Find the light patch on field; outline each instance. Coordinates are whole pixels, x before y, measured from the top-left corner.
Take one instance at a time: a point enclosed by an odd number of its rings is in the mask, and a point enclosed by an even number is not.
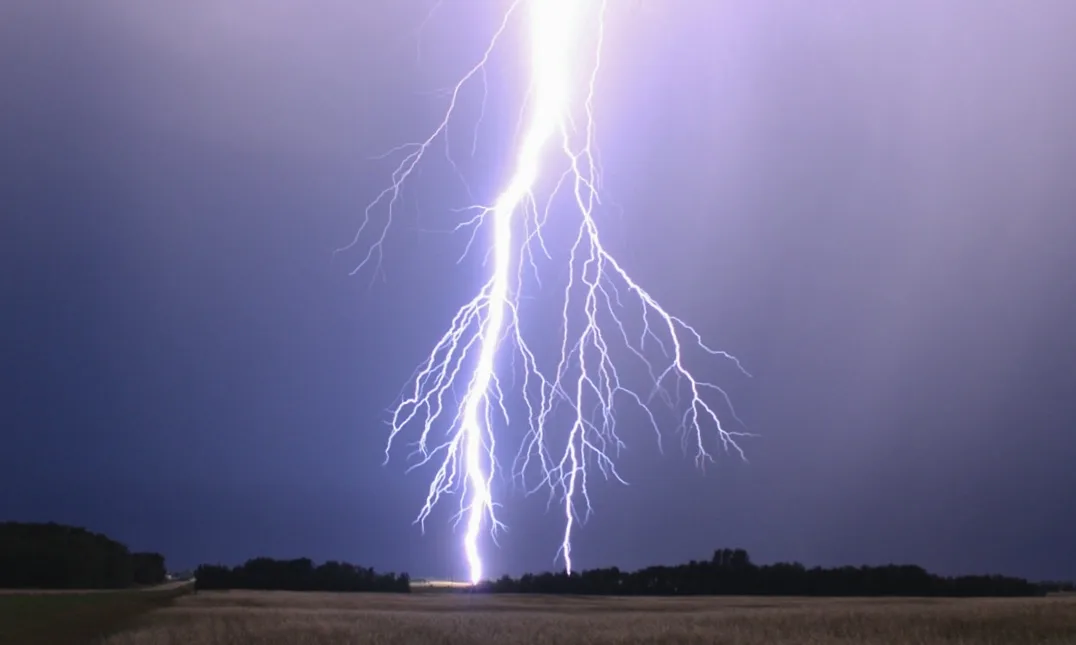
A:
[[[411,581],[410,585],[413,590],[430,589],[464,589],[472,586],[469,582],[459,581],[421,579],[416,581]]]

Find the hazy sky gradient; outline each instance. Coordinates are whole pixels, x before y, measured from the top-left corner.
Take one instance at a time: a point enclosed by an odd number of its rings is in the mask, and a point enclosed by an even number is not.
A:
[[[707,557],[718,546],[743,546],[759,561],[800,560],[810,564],[913,562],[944,573],[995,571],[1029,576],[1076,578],[1076,183],[1076,5],[1066,0],[787,0],[614,2],[597,108],[610,209],[601,215],[610,243],[642,284],[755,374],[749,380],[722,366],[715,371],[756,439],[745,443],[750,462],[723,456],[703,475],[674,448],[659,456],[645,427],[628,427],[621,473],[632,485],[596,484],[594,518],[577,534],[576,564],[629,567]],[[476,263],[453,264],[467,239],[418,230],[449,227],[468,196],[441,162],[418,180],[385,250],[386,283],[348,274],[362,254],[331,256],[352,238],[366,203],[385,187],[392,165],[370,157],[429,133],[444,107],[444,90],[477,59],[506,2],[446,0],[422,26],[433,1],[269,0],[18,0],[0,3],[0,296],[3,301],[0,517],[78,523],[166,555],[175,567],[267,555],[343,559],[419,575],[463,575],[457,540],[439,513],[424,537],[411,525],[428,481],[396,460],[382,468],[385,412],[414,367],[482,278]],[[510,152],[525,44],[513,36],[499,52],[475,158],[467,156],[481,89],[469,97],[454,137],[472,192],[490,200]],[[514,497],[503,546],[490,552],[490,573],[550,568],[558,529],[539,500]]]

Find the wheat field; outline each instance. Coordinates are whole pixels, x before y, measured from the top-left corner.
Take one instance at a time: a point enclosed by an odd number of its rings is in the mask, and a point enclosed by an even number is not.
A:
[[[724,598],[613,598],[551,596],[495,596],[437,593],[404,595],[265,592],[207,592],[181,598],[171,607],[153,612],[134,627],[107,640],[107,645],[385,645],[544,644],[555,645],[642,644],[813,645],[1076,644],[1076,597],[1022,599],[781,599],[750,597]]]

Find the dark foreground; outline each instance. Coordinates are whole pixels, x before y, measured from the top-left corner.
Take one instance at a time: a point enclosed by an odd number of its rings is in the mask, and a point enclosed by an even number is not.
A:
[[[81,645],[95,642],[136,624],[138,619],[168,606],[181,596],[190,592],[190,584],[175,584],[146,590],[60,591],[0,591],[0,645]]]

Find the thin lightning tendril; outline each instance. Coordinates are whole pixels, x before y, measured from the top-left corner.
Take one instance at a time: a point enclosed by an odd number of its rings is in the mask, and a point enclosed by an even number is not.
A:
[[[433,463],[437,466],[416,521],[422,527],[444,495],[462,493],[456,522],[465,521],[464,550],[472,584],[484,577],[479,542],[484,527],[495,541],[505,525],[499,520],[492,490],[499,467],[497,444],[510,424],[501,357],[509,353],[511,373],[523,372],[519,391],[526,409],[526,428],[510,474],[530,494],[547,488],[550,504],[559,500],[566,520],[558,555],[568,573],[572,570],[572,534],[576,521],[585,521],[592,511],[588,487],[588,468],[592,463],[604,477],[626,483],[616,470],[614,457],[625,444],[617,434],[614,402],[626,397],[654,429],[661,450],[661,431],[650,405],[656,397],[680,412],[679,427],[685,450],[691,444],[700,468],[713,459],[706,445],[706,428],[714,429],[723,448],[745,456],[736,439],[750,434],[727,430],[705,393],[717,393],[736,416],[723,389],[695,377],[684,364],[685,343],[731,362],[746,375],[737,358],[707,345],[695,329],[663,308],[603,246],[594,214],[599,204],[600,171],[595,153],[594,102],[608,0],[514,0],[480,59],[451,90],[445,116],[427,139],[395,148],[389,154],[406,153],[392,174],[392,182],[365,210],[365,219],[348,249],[367,236],[375,209],[384,204],[388,214],[354,273],[374,261],[380,266],[382,250],[403,188],[436,141],[445,138],[462,90],[477,75],[485,84],[485,68],[513,16],[525,7],[530,40],[530,83],[510,178],[491,206],[469,206],[473,216],[458,225],[455,230],[472,229],[465,255],[476,241],[479,229],[489,228],[489,277],[476,296],[457,311],[448,329],[415,373],[392,414],[385,454],[386,463],[398,434],[415,424],[421,427],[409,471]],[[543,371],[520,326],[521,295],[528,271],[540,287],[538,256],[553,259],[542,233],[553,211],[553,197],[568,189],[579,226],[567,259],[568,279],[563,294],[559,355],[554,369]],[[646,367],[652,380],[652,390],[644,397],[622,383],[610,343],[620,343]],[[543,179],[547,179],[554,152],[564,156],[565,165],[542,208],[534,195]],[[554,411],[566,406],[568,410],[566,446],[558,456],[550,445]],[[597,42],[584,79],[579,68],[589,8]],[[634,298],[641,314],[642,331],[633,334],[622,321],[626,295]],[[657,367],[645,352],[650,341],[667,362]],[[431,436],[443,427],[447,437],[438,444]],[[686,388],[688,397],[683,405],[677,394]],[[573,326],[573,316],[582,313],[582,324]],[[456,402],[456,388],[463,386],[463,396]],[[576,127],[580,109],[583,127]],[[582,85],[581,97],[572,92]]]

